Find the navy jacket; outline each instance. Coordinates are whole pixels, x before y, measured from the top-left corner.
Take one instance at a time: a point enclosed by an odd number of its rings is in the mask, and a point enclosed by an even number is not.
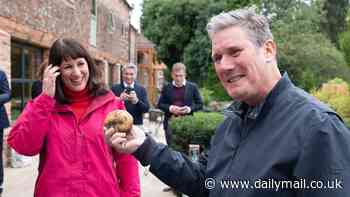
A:
[[[147,95],[146,89],[137,83],[135,81],[134,89],[136,93],[139,100],[138,103],[134,104],[128,101],[125,101],[125,105],[128,112],[133,116],[135,125],[142,125],[143,123],[143,114],[149,111],[149,103]],[[111,90],[112,90],[115,95],[119,97],[122,92],[123,92],[125,88],[123,83],[119,84],[117,84],[113,86]]]
[[[167,184],[192,197],[321,197],[341,197],[350,196],[350,132],[339,116],[324,104],[318,101],[302,90],[293,86],[286,73],[269,94],[263,103],[253,108],[241,103],[232,104],[227,110],[225,120],[217,129],[207,155],[202,155],[198,163],[193,163],[184,155],[172,150],[165,145],[156,143],[150,136],[133,155],[144,165],[150,164],[150,171]],[[322,187],[317,190],[313,187]]]
[[[9,119],[7,114],[5,108],[4,104],[10,101],[11,97],[11,92],[9,86],[8,79],[7,81],[6,75],[1,69],[0,71],[0,129],[3,129],[9,127]]]
[[[189,81],[186,81],[185,89],[185,93],[184,97],[185,105],[189,106],[191,109],[191,114],[194,112],[201,110],[203,106],[203,102],[196,84]],[[170,105],[172,105],[173,101],[173,87],[175,87],[170,83],[163,87],[157,106],[160,109],[165,112],[165,121],[167,121],[171,116],[171,114],[169,110]]]

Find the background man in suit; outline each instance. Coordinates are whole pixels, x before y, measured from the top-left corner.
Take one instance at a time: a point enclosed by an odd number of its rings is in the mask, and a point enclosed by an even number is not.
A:
[[[0,197],[1,197],[3,189],[3,181],[4,177],[3,170],[3,159],[2,155],[3,149],[3,132],[5,128],[9,127],[9,119],[6,112],[4,104],[10,101],[11,96],[11,92],[9,86],[9,84],[4,71],[0,70],[0,144],[0,193]]]
[[[149,103],[147,95],[146,89],[135,81],[137,74],[137,66],[131,63],[127,64],[129,65],[123,66],[122,71],[122,83],[114,85],[112,88],[113,93],[125,101],[126,110],[133,116],[134,120],[134,124],[142,127],[143,123],[143,114],[149,111]]]
[[[171,128],[168,127],[168,122],[171,118],[173,116],[177,117],[178,116],[190,115],[194,112],[202,109],[203,105],[202,99],[199,92],[197,85],[194,83],[186,80],[186,66],[182,63],[175,63],[172,68],[171,75],[172,79],[173,79],[172,83],[165,85],[161,93],[158,103],[158,108],[165,112],[165,117],[163,125],[165,131],[167,144],[170,145],[172,141],[172,133]]]

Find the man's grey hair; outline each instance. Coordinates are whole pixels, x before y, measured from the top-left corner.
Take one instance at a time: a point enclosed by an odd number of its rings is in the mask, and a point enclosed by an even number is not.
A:
[[[254,6],[248,8],[244,8],[222,13],[211,18],[207,25],[207,31],[210,38],[216,33],[229,27],[238,26],[244,29],[250,38],[253,43],[257,46],[261,46],[269,39],[274,39],[270,29],[268,20],[265,16],[256,14]]]
[[[186,68],[185,64],[181,63],[182,62],[179,62],[175,63],[172,67],[172,72],[184,71],[186,74]]]
[[[127,69],[133,69],[135,72],[135,76],[137,76],[137,66],[136,65],[132,63],[128,63],[128,64],[122,66],[122,72],[123,72]]]

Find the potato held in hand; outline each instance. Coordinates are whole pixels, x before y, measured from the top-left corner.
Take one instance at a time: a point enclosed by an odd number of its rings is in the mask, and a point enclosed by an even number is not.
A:
[[[107,116],[104,123],[105,127],[109,128],[113,127],[117,132],[120,132],[129,133],[132,128],[133,122],[133,118],[127,111],[123,110],[116,110],[111,112],[107,115]]]

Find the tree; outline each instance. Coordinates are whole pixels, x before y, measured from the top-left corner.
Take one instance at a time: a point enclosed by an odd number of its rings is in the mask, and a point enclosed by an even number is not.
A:
[[[184,49],[191,39],[194,34],[194,30],[196,27],[196,17],[198,14],[196,8],[196,1],[179,0],[175,1],[171,0],[145,0],[144,2],[143,15],[141,19],[142,27],[144,31],[144,35],[156,44],[159,57],[166,65],[170,66],[175,63],[183,60]]]
[[[211,50],[210,41],[207,35],[206,29],[206,25],[210,17],[223,11],[230,10],[234,8],[243,7],[251,4],[257,0],[175,0],[144,0],[143,14],[141,21],[145,36],[156,44],[159,57],[169,68],[176,62],[182,61],[186,64],[188,71],[188,77],[200,85],[211,84],[210,82],[207,82],[208,76],[213,74],[214,70],[209,68],[212,68],[211,57]]]
[[[346,30],[346,20],[347,12],[349,5],[349,0],[321,0],[323,3],[322,11],[324,12],[325,16],[324,20],[320,22],[323,28],[322,28],[328,36],[331,41],[335,44],[337,48],[340,48],[339,41],[339,35]]]
[[[298,6],[304,3],[304,0],[282,0],[284,1],[278,0],[261,0],[260,5],[261,10],[262,14],[271,18],[272,16],[274,20],[279,20],[284,17],[289,13],[285,11],[287,10],[291,10],[294,9],[294,10],[298,8]]]
[[[259,7],[261,12],[271,19],[273,33],[278,45],[278,49],[279,65],[282,70],[287,70],[291,77],[297,84],[309,90],[327,80],[337,76],[341,77],[348,81],[350,77],[349,70],[346,66],[342,53],[334,47],[332,43],[321,28],[321,25],[325,15],[322,11],[326,0],[313,0],[308,3],[304,0],[252,0],[248,1],[236,0],[179,0],[175,1],[171,0],[145,0],[144,5],[144,14],[142,18],[142,23],[145,35],[157,45],[158,54],[161,60],[170,67],[175,62],[182,61],[187,65],[189,78],[196,82],[220,93],[218,97],[225,98],[225,92],[222,88],[215,74],[210,57],[211,55],[211,48],[210,41],[206,32],[206,25],[210,17],[221,12],[250,5],[256,3]]]
[[[339,41],[340,48],[344,54],[345,59],[349,67],[350,65],[350,30],[348,30],[340,34]]]
[[[350,16],[350,12],[348,12],[347,17],[347,25],[346,31],[342,32],[339,37],[339,43],[341,51],[343,52],[348,65],[349,67],[350,65],[350,28],[349,30],[350,24],[350,19],[349,21]]]
[[[345,60],[342,54],[321,31],[319,23],[322,17],[318,9],[317,4],[313,4],[309,5],[301,2],[293,7],[288,8],[284,16],[273,21],[273,31],[278,47],[279,65],[282,70],[287,70],[294,82],[305,89],[308,90],[318,87],[324,82],[335,77],[341,77],[348,81],[350,80],[350,71],[346,64]]]

